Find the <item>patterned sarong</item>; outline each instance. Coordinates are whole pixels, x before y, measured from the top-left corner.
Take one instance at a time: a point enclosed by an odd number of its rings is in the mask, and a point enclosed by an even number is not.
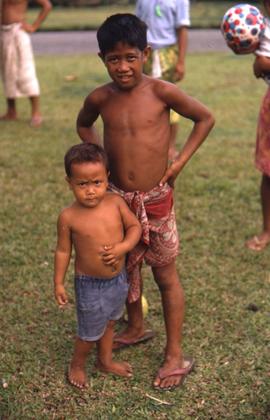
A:
[[[21,29],[21,23],[15,23],[8,25],[1,25],[1,43],[0,66],[4,89],[5,96],[12,99],[24,96],[30,97],[35,96],[39,96],[40,92],[39,85],[36,74],[32,47],[30,37],[28,33]]]
[[[179,241],[173,205],[173,195],[171,187],[167,184],[161,187],[156,187],[148,192],[141,192],[137,191],[131,192],[125,192],[119,189],[110,183],[110,190],[121,195],[125,200],[140,222],[142,227],[142,236],[140,241],[134,249],[129,253],[127,261],[127,269],[130,286],[128,298],[129,302],[134,302],[139,298],[142,284],[141,271],[143,260],[149,265],[153,267],[162,267],[172,262],[179,252]]]
[[[257,133],[256,149],[255,160],[256,167],[263,173],[270,177],[270,87],[264,96],[260,110],[258,122]]]

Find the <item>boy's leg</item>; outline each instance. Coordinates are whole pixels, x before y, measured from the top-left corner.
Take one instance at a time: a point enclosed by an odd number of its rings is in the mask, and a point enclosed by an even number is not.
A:
[[[260,234],[253,237],[246,242],[246,246],[250,249],[254,250],[259,251],[263,250],[270,242],[270,179],[267,175],[263,174],[262,177],[260,192],[261,194],[261,200],[263,220],[263,230]]]
[[[126,329],[118,334],[114,337],[113,349],[115,350],[140,343],[144,342],[154,337],[154,333],[151,329],[147,330],[145,329],[141,297],[142,297],[142,289],[140,292],[140,297],[137,301],[130,303],[127,300],[126,305],[128,317],[128,325]]]
[[[73,356],[70,364],[68,374],[68,378],[71,384],[79,388],[85,388],[88,386],[86,373],[85,370],[85,366],[88,354],[93,347],[95,342],[86,341],[82,340],[77,336],[75,343]]]
[[[107,373],[111,373],[117,375],[127,377],[132,377],[132,368],[130,364],[125,362],[121,362],[113,361],[112,356],[113,337],[114,331],[114,327],[115,321],[109,321],[104,334],[101,338],[97,343],[98,351],[98,358],[96,363],[96,367],[103,372]]]
[[[183,357],[181,347],[181,338],[184,313],[184,293],[176,270],[175,261],[163,267],[153,267],[152,269],[155,280],[160,290],[162,302],[167,339],[165,350],[165,356],[163,365],[158,374],[154,382],[154,386],[160,388],[160,389],[176,387],[183,381],[183,374],[174,374],[178,369],[186,367]]]
[[[31,105],[31,116],[30,125],[33,127],[39,127],[42,123],[42,118],[40,110],[40,97],[38,96],[33,96],[29,98]]]
[[[2,116],[1,115],[0,120],[15,120],[17,119],[16,104],[15,99],[11,98],[7,98],[6,101],[7,105],[7,109],[6,113]]]

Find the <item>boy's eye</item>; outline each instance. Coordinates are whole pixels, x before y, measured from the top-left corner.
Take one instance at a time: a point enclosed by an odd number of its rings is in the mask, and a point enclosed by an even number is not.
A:
[[[94,183],[95,185],[99,185],[103,182],[100,180],[95,180]]]
[[[109,62],[113,64],[115,64],[119,61],[117,57],[112,57],[108,59]]]
[[[136,60],[136,56],[128,56],[127,59],[128,62],[134,62],[132,61]]]

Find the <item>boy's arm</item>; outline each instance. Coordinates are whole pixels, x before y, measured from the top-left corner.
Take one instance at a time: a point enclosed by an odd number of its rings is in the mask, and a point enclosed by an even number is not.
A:
[[[58,218],[57,227],[58,236],[56,250],[55,249],[54,268],[54,285],[55,297],[59,305],[65,305],[68,301],[67,295],[64,286],[64,280],[67,269],[70,261],[72,245],[71,240],[71,234],[70,229],[68,225],[66,215],[63,211]]]
[[[102,144],[101,143],[99,136],[93,124],[97,119],[99,115],[99,112],[90,94],[85,100],[84,104],[78,115],[76,124],[77,128],[77,132],[82,141],[92,143],[98,144]]]
[[[133,212],[130,209],[126,203],[123,198],[119,197],[118,196],[120,213],[121,215],[125,233],[124,238],[121,243],[122,249],[123,254],[125,254],[133,249],[137,244],[141,238],[142,230],[140,223]]]
[[[178,59],[175,70],[175,81],[178,81],[183,79],[185,72],[185,59],[187,47],[188,39],[188,29],[186,26],[182,26],[177,29],[178,49]]]
[[[270,73],[270,57],[267,57],[259,55],[257,56],[256,57],[253,66],[254,75],[258,78],[263,77],[266,73]]]
[[[103,256],[102,256],[104,263],[109,265],[113,265],[117,264],[118,260],[125,255],[134,248],[139,241],[141,237],[142,229],[140,224],[138,220],[134,214],[129,208],[123,199],[119,196],[117,198],[119,202],[119,208],[125,232],[123,240],[121,242],[114,245],[109,245],[105,247]]]
[[[37,3],[41,6],[41,10],[33,24],[30,24],[26,22],[22,22],[22,29],[23,29],[27,32],[32,33],[38,30],[41,25],[41,24],[46,18],[48,14],[52,8],[52,3],[48,0],[36,0],[36,4]]]
[[[161,186],[167,181],[172,187],[177,176],[205,139],[214,125],[215,120],[212,114],[208,109],[208,108],[194,98],[190,97],[173,85],[169,85],[164,89],[162,95],[165,102],[178,113],[186,118],[190,119],[194,122],[194,126],[183,147],[176,158],[168,168],[160,182]]]

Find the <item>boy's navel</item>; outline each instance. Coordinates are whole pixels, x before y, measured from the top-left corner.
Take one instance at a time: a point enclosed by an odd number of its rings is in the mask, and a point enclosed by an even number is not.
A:
[[[128,174],[128,178],[130,181],[134,181],[135,179],[135,177],[134,172],[129,172]]]

